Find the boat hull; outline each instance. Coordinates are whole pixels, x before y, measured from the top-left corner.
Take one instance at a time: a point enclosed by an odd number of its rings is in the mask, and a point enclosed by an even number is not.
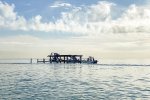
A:
[[[98,61],[97,60],[91,61],[82,60],[81,63],[92,64],[97,64]]]

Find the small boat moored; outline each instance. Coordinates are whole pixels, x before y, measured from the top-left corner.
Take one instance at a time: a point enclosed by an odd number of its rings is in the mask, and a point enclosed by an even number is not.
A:
[[[93,64],[97,64],[98,61],[94,59],[95,58],[90,56],[86,59],[82,60],[82,63]]]

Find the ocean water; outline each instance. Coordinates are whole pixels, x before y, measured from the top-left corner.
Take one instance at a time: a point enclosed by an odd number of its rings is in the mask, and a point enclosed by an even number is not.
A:
[[[123,66],[99,65],[77,64],[0,64],[0,100],[150,100],[150,66]]]

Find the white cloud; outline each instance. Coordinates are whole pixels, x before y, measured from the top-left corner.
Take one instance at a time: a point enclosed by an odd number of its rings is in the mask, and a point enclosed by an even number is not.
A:
[[[8,5],[10,4],[0,2],[0,15],[5,18],[9,20],[15,20],[16,18],[16,13],[14,12],[13,11],[15,7],[12,3],[12,5]]]
[[[55,2],[51,5],[49,7],[53,8],[66,7],[71,7],[73,6],[69,3],[62,2],[58,1]]]
[[[105,33],[126,33],[145,32],[150,32],[150,8],[141,6],[131,5],[126,11],[122,13],[122,16],[116,19],[114,19],[112,18],[113,10],[113,6],[115,6],[114,4],[107,2],[99,2],[98,4],[94,5],[91,6],[84,9],[74,10],[71,12],[62,14],[62,21],[66,24],[64,25],[68,25],[68,27],[80,27],[82,28],[80,31],[81,32],[90,34],[94,33],[98,34]],[[78,32],[80,30],[76,31]],[[77,28],[79,29],[81,28]]]
[[[12,5],[10,5],[6,3],[0,2],[0,28],[16,29],[27,30],[26,25],[26,19],[24,17],[20,16],[18,16],[16,12],[14,12],[15,5],[14,7],[13,3]]]
[[[10,5],[6,3],[0,2],[0,28],[3,28],[15,30],[24,30],[28,31],[32,30],[37,31],[50,32],[57,31],[61,33],[61,32],[72,33],[80,35],[92,35],[96,36],[103,33],[136,33],[136,32],[140,33],[142,32],[147,33],[145,32],[150,32],[150,8],[147,6],[143,6],[131,5],[126,11],[122,12],[122,14],[119,18],[115,19],[112,18],[113,12],[115,12],[113,8],[117,6],[117,5],[106,1],[102,1],[95,4],[88,6],[75,7],[69,12],[62,12],[61,14],[61,18],[56,20],[55,22],[50,22],[52,21],[46,22],[42,22],[42,16],[38,15],[28,20],[26,20],[23,16],[19,16],[14,10],[15,9],[15,5]],[[65,6],[71,6],[71,4],[59,2],[55,2],[55,6],[52,7]]]

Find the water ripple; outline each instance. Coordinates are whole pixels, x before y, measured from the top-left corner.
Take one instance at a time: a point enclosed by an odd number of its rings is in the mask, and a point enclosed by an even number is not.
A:
[[[92,65],[92,66],[75,64],[71,65],[67,64],[56,64],[48,65],[50,64],[28,65],[21,64],[17,65],[1,65],[0,68],[0,100],[134,100],[138,99],[143,100],[149,100],[150,96],[150,68],[141,66],[135,67],[132,66],[124,67],[108,66],[110,67],[99,65]]]

